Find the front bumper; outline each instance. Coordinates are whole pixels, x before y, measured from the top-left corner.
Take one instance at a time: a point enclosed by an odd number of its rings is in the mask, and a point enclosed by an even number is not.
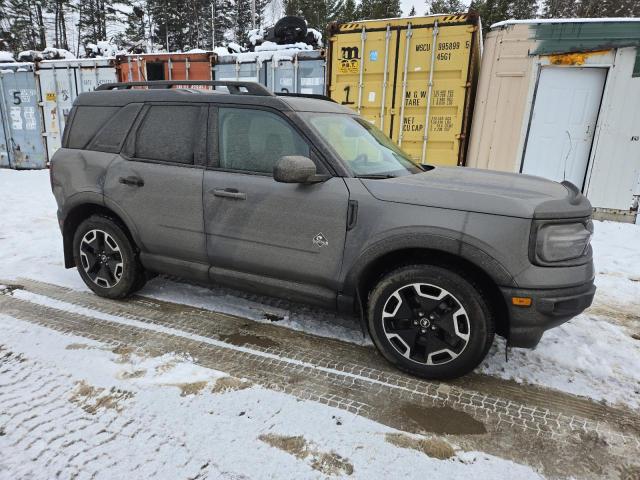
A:
[[[534,348],[539,342],[544,331],[562,324],[579,314],[591,305],[596,289],[595,284],[591,281],[577,287],[557,289],[525,289],[501,288],[507,307],[509,318],[508,346],[526,348]],[[532,299],[531,306],[525,307],[512,305],[512,297],[528,297]]]

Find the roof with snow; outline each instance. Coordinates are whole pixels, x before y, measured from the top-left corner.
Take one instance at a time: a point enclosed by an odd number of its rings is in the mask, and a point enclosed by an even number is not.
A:
[[[492,24],[490,28],[495,28],[509,25],[520,24],[548,24],[571,23],[608,23],[613,22],[617,23],[640,22],[640,18],[618,17],[611,17],[607,18],[569,18],[547,19],[524,19],[518,20],[514,19],[506,20]]]

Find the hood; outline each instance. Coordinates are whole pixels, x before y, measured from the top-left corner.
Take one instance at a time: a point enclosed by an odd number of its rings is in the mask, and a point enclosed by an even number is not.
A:
[[[592,209],[589,202],[574,185],[568,182],[559,183],[535,176],[461,167],[436,167],[429,171],[417,174],[388,179],[362,179],[364,185],[374,197],[380,200],[426,206],[524,218],[577,218],[591,215]]]

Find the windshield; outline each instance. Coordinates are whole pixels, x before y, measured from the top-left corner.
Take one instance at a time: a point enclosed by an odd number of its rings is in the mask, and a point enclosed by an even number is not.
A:
[[[397,147],[388,137],[372,124],[362,118],[346,114],[329,114],[305,113],[307,120],[315,130],[336,152],[345,163],[349,166],[356,176],[365,177],[393,177],[407,175],[423,171],[421,167],[414,163],[409,156]]]

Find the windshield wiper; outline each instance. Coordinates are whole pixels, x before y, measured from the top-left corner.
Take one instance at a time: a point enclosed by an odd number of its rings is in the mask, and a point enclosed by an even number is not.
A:
[[[360,175],[356,175],[356,178],[369,179],[383,179],[396,178],[396,176],[388,174],[364,174]]]

